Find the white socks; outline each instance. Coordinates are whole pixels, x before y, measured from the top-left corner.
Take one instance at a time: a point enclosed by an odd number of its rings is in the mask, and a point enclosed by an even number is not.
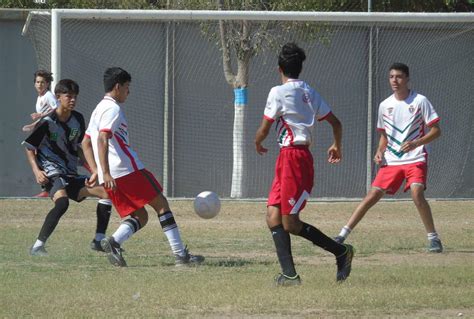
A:
[[[185,256],[185,248],[180,236],[179,229],[176,223],[173,215],[171,211],[167,211],[162,215],[159,216],[159,220],[162,227],[163,231],[167,238],[171,249],[174,255]]]
[[[114,233],[112,236],[116,242],[120,244],[120,245],[130,237],[134,232],[133,228],[128,224],[126,223],[121,223],[119,227]]]
[[[99,199],[98,202],[102,204],[112,206],[112,201],[109,199]]]
[[[184,245],[181,239],[178,227],[175,227],[175,228],[164,231],[164,233],[166,236],[170,245],[173,254],[176,254],[180,256],[184,256],[185,252],[184,251]]]
[[[37,239],[33,246],[33,248],[37,248],[43,246],[44,246],[45,242],[41,241],[42,240]]]
[[[433,232],[431,233],[427,233],[428,240],[440,239],[439,238],[439,237],[437,233],[438,232]]]
[[[339,235],[340,236],[344,238],[348,238],[347,237],[351,232],[351,230],[347,225],[343,227],[340,232]]]

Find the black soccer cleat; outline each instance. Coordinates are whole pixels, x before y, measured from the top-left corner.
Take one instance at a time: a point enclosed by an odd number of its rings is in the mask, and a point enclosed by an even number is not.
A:
[[[127,265],[122,255],[122,251],[120,246],[121,245],[116,242],[112,236],[102,239],[100,243],[103,250],[107,253],[109,261],[112,265],[120,267],[126,267]]]
[[[337,257],[336,256],[337,268],[337,275],[336,280],[338,281],[342,281],[346,280],[349,276],[351,271],[351,265],[354,254],[354,249],[351,245],[347,244],[342,244],[346,247],[346,251],[341,255]]]
[[[29,252],[31,256],[36,256],[36,257],[40,256],[41,257],[48,256],[48,254],[44,246],[33,247],[33,245],[30,249],[30,252]]]
[[[105,252],[101,245],[101,242],[97,240],[93,239],[90,244],[90,248],[95,251],[101,252]]]
[[[203,256],[190,254],[188,249],[189,248],[185,247],[184,252],[184,256],[181,256],[177,254],[175,254],[175,266],[193,266],[201,264],[204,260],[205,259]]]
[[[275,278],[275,285],[278,287],[282,287],[297,286],[301,285],[302,282],[300,277],[297,273],[294,277],[290,277],[280,273]]]

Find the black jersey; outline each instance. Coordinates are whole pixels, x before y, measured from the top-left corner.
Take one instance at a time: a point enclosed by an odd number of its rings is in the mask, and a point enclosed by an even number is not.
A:
[[[85,133],[85,122],[82,114],[76,111],[72,111],[70,118],[65,122],[61,122],[57,117],[56,112],[42,119],[38,124],[35,129],[22,143],[24,146],[37,152],[37,160],[39,165],[45,172],[48,177],[60,175],[77,175],[78,157],[78,151]]]

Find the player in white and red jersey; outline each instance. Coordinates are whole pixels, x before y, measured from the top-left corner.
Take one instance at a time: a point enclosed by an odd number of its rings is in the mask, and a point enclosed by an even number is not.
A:
[[[148,220],[148,214],[144,206],[148,204],[154,208],[157,213],[161,225],[175,256],[176,265],[200,264],[205,258],[198,255],[191,255],[181,239],[179,230],[166,198],[162,193],[162,187],[152,174],[146,170],[135,152],[130,145],[127,122],[119,104],[125,102],[128,96],[131,76],[127,71],[117,67],[106,69],[104,76],[104,82],[105,96],[92,113],[89,125],[83,143],[83,149],[90,167],[96,174],[90,180],[91,185],[95,184],[97,175],[100,184],[104,186],[117,211],[123,219],[121,224],[113,235],[100,241],[103,248],[108,254],[109,260],[115,266],[127,266],[122,254],[121,245],[135,233],[145,226]]]
[[[428,252],[442,252],[443,248],[435,227],[430,207],[423,194],[426,188],[428,153],[427,144],[440,136],[441,132],[438,122],[440,118],[427,98],[408,88],[409,77],[409,69],[407,65],[400,63],[394,63],[389,70],[390,74],[389,79],[393,94],[380,104],[379,109],[377,127],[381,134],[378,147],[374,159],[375,163],[381,166],[372,184],[372,188],[353,213],[348,222],[342,229],[336,240],[342,243],[371,207],[381,199],[385,193],[395,194],[405,180],[404,191],[411,190],[411,194],[426,230],[429,243]]]
[[[278,59],[279,71],[281,76],[282,84],[272,88],[268,96],[264,116],[255,138],[256,151],[261,155],[267,152],[262,143],[268,135],[272,124],[276,121],[277,140],[280,147],[280,153],[276,162],[275,175],[268,198],[267,207],[267,224],[272,234],[282,271],[275,279],[277,286],[289,286],[301,284],[301,280],[295,269],[291,248],[290,234],[301,236],[316,245],[334,254],[337,261],[337,281],[345,280],[350,275],[353,252],[352,246],[337,243],[313,226],[300,220],[299,214],[304,207],[313,187],[314,174],[313,161],[309,146],[312,142],[312,131],[316,119],[320,121],[325,120],[333,127],[334,143],[328,148],[328,161],[333,164],[339,162],[341,158],[342,125],[321,96],[305,82],[298,79],[302,69],[302,64],[306,57],[304,51],[293,43],[287,43],[282,49]]]

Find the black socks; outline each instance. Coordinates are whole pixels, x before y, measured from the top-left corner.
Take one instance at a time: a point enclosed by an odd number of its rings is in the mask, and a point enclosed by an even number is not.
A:
[[[290,234],[284,230],[283,225],[280,224],[274,227],[270,228],[275,245],[277,254],[282,270],[283,274],[289,277],[293,277],[296,276],[296,272],[292,255],[291,250],[291,243]]]

